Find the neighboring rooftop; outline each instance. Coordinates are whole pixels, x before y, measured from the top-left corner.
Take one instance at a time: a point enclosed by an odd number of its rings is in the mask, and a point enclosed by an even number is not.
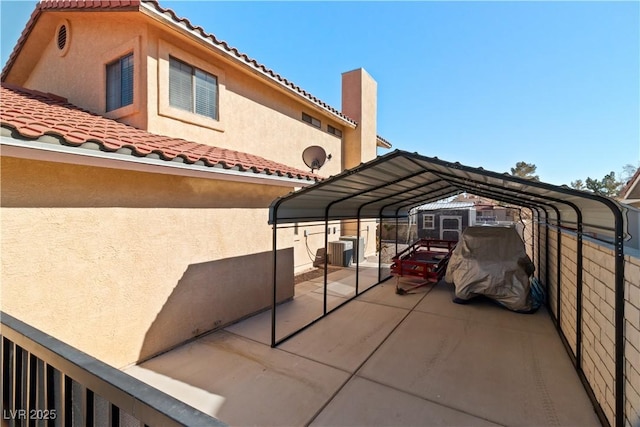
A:
[[[2,128],[7,129],[26,139],[40,139],[47,135],[55,138],[45,138],[47,142],[56,142],[61,145],[101,151],[182,163],[237,170],[242,172],[249,171],[259,174],[275,175],[308,181],[318,181],[320,177],[312,173],[301,170],[254,155],[237,151],[220,148],[176,138],[156,135],[110,119],[83,110],[69,103],[63,98],[54,95],[3,84],[1,88],[0,121]]]

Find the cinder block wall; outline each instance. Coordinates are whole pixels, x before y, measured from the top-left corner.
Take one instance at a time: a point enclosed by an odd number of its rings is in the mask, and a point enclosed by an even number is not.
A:
[[[625,406],[627,427],[640,425],[640,258],[627,255],[625,258],[625,335],[626,339],[625,354],[625,372],[626,378],[625,391],[626,399]]]
[[[582,369],[592,389],[610,424],[615,424],[615,281],[615,258],[612,246],[583,239],[582,353]],[[640,258],[626,254],[625,259],[625,379],[625,403],[626,425],[636,427],[640,421]],[[575,234],[563,231],[561,235],[560,290],[560,326],[575,357],[576,353],[577,278],[577,239]],[[558,317],[557,308],[557,227],[543,227],[540,232],[540,270],[538,276],[544,282],[547,276],[545,261],[548,253],[549,263],[548,284],[550,307],[554,317]],[[537,257],[537,237],[529,227],[525,232],[525,241],[534,238],[534,248],[526,244],[529,256]],[[549,232],[548,248],[545,248],[545,235]]]
[[[614,287],[615,279],[614,270],[615,260],[613,251],[605,247],[589,241],[583,241],[583,350],[582,354],[583,362],[583,370],[596,396],[610,423],[614,423],[615,393],[615,291]],[[567,235],[566,239],[575,241],[575,236]]]

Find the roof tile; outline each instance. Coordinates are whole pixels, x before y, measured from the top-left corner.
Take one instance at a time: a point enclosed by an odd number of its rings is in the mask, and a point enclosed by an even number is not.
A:
[[[202,160],[206,165],[221,166],[227,169],[237,167],[242,170],[295,177],[303,180],[318,181],[320,176],[254,155],[171,137],[156,135],[110,119],[83,110],[58,97],[31,90],[3,84],[0,91],[0,124],[4,127],[13,128],[22,136],[28,138],[38,138],[44,135],[57,135],[63,138],[65,144],[77,147],[89,141],[97,143],[101,150],[111,152],[126,148],[132,149],[134,155],[143,156],[155,153],[168,160],[181,156],[188,163],[194,163]]]

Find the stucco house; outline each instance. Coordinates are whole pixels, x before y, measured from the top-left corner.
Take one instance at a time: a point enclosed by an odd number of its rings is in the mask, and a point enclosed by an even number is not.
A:
[[[331,107],[295,84],[154,1],[125,0],[93,2],[42,1],[38,3],[2,73],[1,111],[2,153],[2,310],[119,369],[271,306],[272,230],[267,223],[269,204],[278,197],[374,158],[378,147],[389,148],[390,144],[376,133],[376,81],[362,68],[342,74],[342,109]],[[291,230],[278,243],[279,300],[292,296],[294,273],[313,267],[305,252],[310,240],[301,230]],[[312,174],[302,160],[302,150],[311,145],[322,146],[332,159]],[[354,234],[348,223],[334,231],[335,235]],[[375,235],[371,233],[368,248],[375,249]]]

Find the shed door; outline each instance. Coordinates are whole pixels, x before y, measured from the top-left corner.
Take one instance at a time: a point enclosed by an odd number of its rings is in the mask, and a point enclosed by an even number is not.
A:
[[[449,240],[458,241],[462,230],[462,216],[440,216],[440,238],[443,240]]]

